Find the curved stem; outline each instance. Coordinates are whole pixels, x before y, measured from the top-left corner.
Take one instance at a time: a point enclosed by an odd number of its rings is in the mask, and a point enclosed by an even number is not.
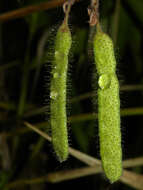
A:
[[[38,11],[46,10],[50,9],[55,8],[62,5],[62,4],[66,2],[66,0],[51,0],[53,1],[43,2],[45,3],[40,3],[37,5],[33,5],[22,8],[12,11],[11,11],[7,13],[0,14],[0,22],[8,21],[9,20],[18,18],[26,16],[35,12],[40,12]],[[74,1],[78,1],[80,0],[76,0]]]
[[[76,0],[67,0],[63,5],[63,9],[65,13],[64,23],[65,22],[67,25],[68,21],[69,15],[71,8],[75,1]],[[66,7],[67,5],[67,9]]]

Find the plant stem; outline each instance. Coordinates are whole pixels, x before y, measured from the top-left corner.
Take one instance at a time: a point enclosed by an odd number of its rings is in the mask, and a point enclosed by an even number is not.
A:
[[[71,154],[80,160],[89,165],[91,166],[78,169],[70,170],[66,171],[62,171],[53,173],[50,173],[46,176],[32,179],[28,180],[21,180],[14,182],[11,183],[6,186],[9,188],[11,188],[25,184],[33,184],[46,182],[48,181],[54,183],[76,178],[85,176],[102,172],[101,163],[100,161],[75,149],[69,148],[69,150],[70,154]],[[124,168],[123,174],[120,179],[122,182],[136,188],[142,189],[143,185],[143,176],[132,172],[126,171]],[[51,141],[51,138],[46,134],[38,129],[34,126],[26,122],[24,124],[28,127],[36,132],[45,138],[49,141]],[[143,158],[135,158],[137,159],[132,159],[124,161],[123,164],[124,167],[134,165],[135,167],[135,163],[140,164],[138,163],[142,164],[141,161],[143,161]],[[95,166],[96,163],[96,168]],[[95,167],[90,167],[93,166]]]
[[[119,20],[120,12],[120,0],[116,0],[116,4],[114,13],[113,18],[113,20],[112,24],[113,22],[112,33],[112,38],[115,46],[116,46],[118,31]]]
[[[24,8],[16,9],[18,10],[11,11],[7,13],[4,13],[0,15],[0,20],[1,22],[6,21],[13,19],[14,19],[26,16],[30,14],[44,10],[46,10],[50,9],[55,8],[62,5],[65,1],[66,3],[66,0],[54,0],[50,1],[37,4],[39,5],[34,5],[28,6]],[[80,1],[78,0],[77,0],[75,1]]]
[[[63,181],[74,179],[81,177],[85,177],[84,176],[96,174],[102,172],[102,170],[101,166],[97,166],[95,167],[85,167],[77,169],[69,170],[65,171],[61,171],[53,173],[49,173],[47,178],[48,182],[55,183],[57,183]]]

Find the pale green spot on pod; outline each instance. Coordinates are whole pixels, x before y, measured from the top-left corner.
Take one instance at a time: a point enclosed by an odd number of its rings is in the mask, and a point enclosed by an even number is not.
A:
[[[60,77],[59,76],[59,75],[56,71],[54,74],[53,72],[53,77],[56,78]]]
[[[110,76],[107,74],[102,74],[99,78],[98,82],[99,86],[101,89],[105,89],[110,87],[110,81],[111,83]]]
[[[59,55],[59,52],[57,51],[55,51],[55,57]]]
[[[55,51],[55,59],[59,58],[60,54],[60,52],[59,51]]]
[[[58,93],[54,91],[51,91],[50,96],[51,99],[56,99],[58,95]]]

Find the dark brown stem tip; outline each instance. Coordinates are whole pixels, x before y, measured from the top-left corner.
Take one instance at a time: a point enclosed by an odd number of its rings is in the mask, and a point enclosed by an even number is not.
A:
[[[93,26],[97,24],[98,22],[98,17],[95,11],[96,10],[93,10],[89,8],[88,9],[88,13],[90,18],[89,22],[90,26]]]
[[[91,0],[91,4],[89,8],[88,9],[88,14],[90,18],[89,22],[90,26],[94,26],[98,24],[99,22],[99,9],[98,11],[99,5],[99,0]]]

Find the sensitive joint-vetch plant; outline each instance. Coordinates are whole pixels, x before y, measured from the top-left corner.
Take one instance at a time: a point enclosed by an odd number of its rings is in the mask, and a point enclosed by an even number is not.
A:
[[[60,162],[61,162],[67,159],[68,155],[68,144],[67,123],[66,102],[66,88],[67,78],[68,62],[68,58],[69,52],[71,45],[72,42],[71,35],[67,22],[64,21],[57,31],[57,33],[55,41],[55,47],[54,58],[52,64],[52,71],[50,90],[50,96],[51,100],[50,105],[50,109],[51,119],[50,119],[52,134],[52,141],[55,152]]]
[[[98,81],[99,88],[98,89],[98,116],[99,130],[100,152],[103,168],[107,177],[111,183],[119,179],[122,173],[122,154],[121,143],[120,120],[120,110],[119,87],[119,83],[116,74],[116,60],[114,54],[113,42],[108,35],[104,33],[98,28],[94,38],[94,52],[95,62],[99,78]]]

